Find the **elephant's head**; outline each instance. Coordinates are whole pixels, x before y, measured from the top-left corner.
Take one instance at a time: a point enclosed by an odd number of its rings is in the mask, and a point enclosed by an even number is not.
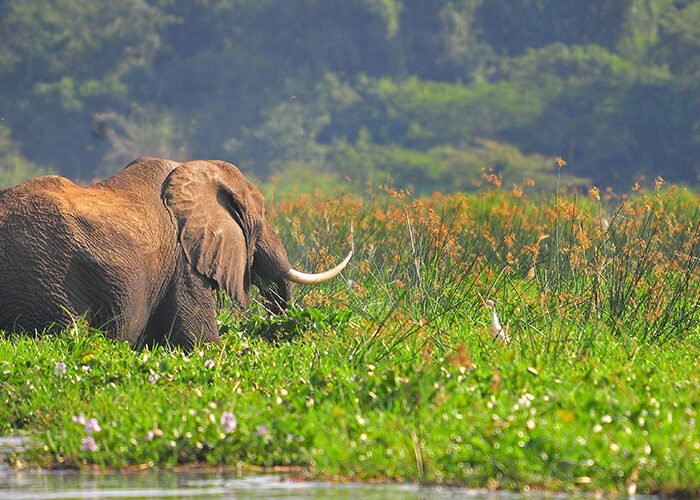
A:
[[[237,167],[222,161],[193,161],[182,164],[173,170],[164,183],[162,197],[178,230],[179,242],[190,264],[197,272],[213,281],[215,287],[223,289],[244,308],[249,305],[251,282],[259,287],[269,309],[274,312],[282,310],[291,298],[291,283],[313,284],[323,282],[339,274],[350,259],[352,252],[335,268],[320,274],[306,274],[292,269],[286,252],[277,234],[265,219],[263,195],[246,180]]]

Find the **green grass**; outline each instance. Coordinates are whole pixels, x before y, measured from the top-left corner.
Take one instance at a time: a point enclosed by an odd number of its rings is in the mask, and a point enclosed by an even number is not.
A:
[[[8,457],[17,466],[171,467],[184,464],[296,466],[306,478],[378,479],[500,488],[625,492],[700,493],[700,434],[696,422],[700,408],[700,327],[700,260],[698,196],[676,191],[637,194],[608,210],[600,203],[564,195],[555,200],[532,201],[497,190],[471,196],[413,200],[398,192],[365,199],[299,199],[281,203],[271,218],[292,221],[281,233],[302,268],[322,267],[346,250],[350,219],[354,221],[357,255],[344,277],[319,289],[299,289],[297,304],[286,316],[270,317],[256,305],[247,313],[220,311],[223,346],[199,346],[189,356],[167,347],[138,352],[78,324],[64,333],[40,338],[0,337],[0,434],[22,434],[30,437],[30,450]],[[504,347],[492,340],[487,298],[493,298],[513,341]],[[101,430],[92,433],[97,450],[84,451],[85,425],[73,419],[80,415],[98,420]],[[235,415],[236,428],[225,433],[224,412]],[[342,205],[347,217],[334,221]],[[66,364],[65,374],[55,370],[59,362]]]

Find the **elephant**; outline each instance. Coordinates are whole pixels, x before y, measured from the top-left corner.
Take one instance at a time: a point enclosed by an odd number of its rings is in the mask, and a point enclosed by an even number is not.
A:
[[[53,175],[37,177],[0,192],[0,330],[38,333],[70,325],[78,317],[85,317],[90,325],[104,330],[108,336],[129,342],[134,348],[164,344],[190,350],[200,342],[220,342],[216,318],[216,290],[223,290],[243,308],[249,307],[251,283],[259,289],[264,305],[275,314],[283,311],[291,299],[292,283],[315,284],[337,277],[351,259],[352,251],[332,270],[311,275],[293,269],[279,237],[266,219],[262,193],[248,182],[237,167],[221,160],[201,160],[182,162],[142,156],[111,177],[84,188],[63,177]]]

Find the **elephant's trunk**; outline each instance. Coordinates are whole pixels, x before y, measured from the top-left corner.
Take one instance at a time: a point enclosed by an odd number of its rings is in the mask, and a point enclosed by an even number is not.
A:
[[[337,276],[346,267],[353,254],[352,249],[340,264],[329,270],[319,273],[304,273],[291,268],[286,273],[285,278],[290,281],[298,284],[311,285],[318,284],[329,280]]]

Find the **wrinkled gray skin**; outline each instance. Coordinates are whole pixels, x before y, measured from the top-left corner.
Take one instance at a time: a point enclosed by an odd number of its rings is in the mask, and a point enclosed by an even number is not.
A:
[[[259,286],[269,308],[277,313],[291,297],[291,284],[284,278],[291,265],[277,235],[264,218],[263,198],[234,165],[218,161],[197,161],[181,163],[155,158],[138,158],[115,176],[86,188],[59,176],[38,177],[0,193],[0,329],[40,333],[49,327],[67,325],[84,313],[91,325],[105,329],[110,336],[128,341],[132,346],[171,344],[189,350],[196,342],[219,342],[212,289],[222,288],[244,308],[248,306],[251,282]]]

